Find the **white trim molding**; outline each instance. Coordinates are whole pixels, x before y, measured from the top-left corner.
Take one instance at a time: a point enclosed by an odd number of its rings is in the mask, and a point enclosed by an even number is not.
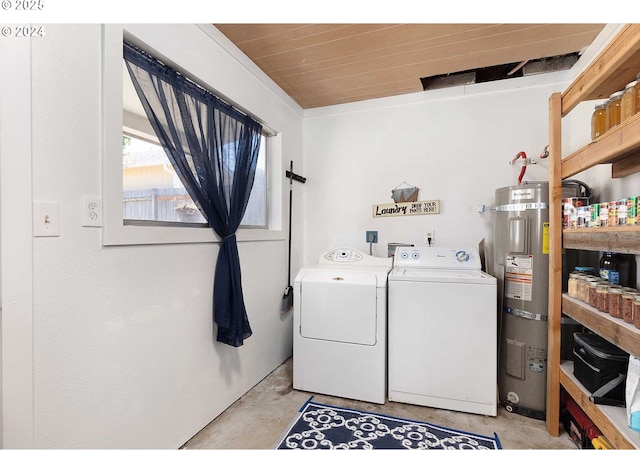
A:
[[[2,440],[3,448],[34,448],[33,288],[32,185],[31,118],[31,52],[29,39],[7,39],[0,40],[0,60],[9,62],[0,73],[0,288],[2,307]]]

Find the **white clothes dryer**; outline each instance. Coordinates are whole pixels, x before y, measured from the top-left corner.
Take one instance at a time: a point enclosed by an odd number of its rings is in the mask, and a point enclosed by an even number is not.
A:
[[[389,374],[388,397],[393,401],[493,416],[497,415],[497,287],[495,278],[482,271],[479,253],[472,249],[432,247],[402,247],[395,250],[394,269],[389,273],[389,335]]]
[[[294,389],[383,404],[386,400],[387,302],[387,277],[392,265],[392,258],[383,258],[367,255],[351,248],[337,248],[321,255],[318,266],[305,267],[300,270],[294,281],[294,294],[293,385]]]

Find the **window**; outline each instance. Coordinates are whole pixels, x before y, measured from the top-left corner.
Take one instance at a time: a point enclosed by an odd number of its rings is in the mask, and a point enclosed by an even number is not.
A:
[[[123,64],[123,120],[124,124],[122,158],[123,182],[123,218],[126,223],[135,225],[142,221],[162,222],[178,224],[207,224],[206,220],[200,212],[172,167],[170,161],[153,132],[127,71]],[[257,227],[266,228],[268,223],[267,192],[267,136],[263,133],[254,182],[249,201],[241,227]],[[143,128],[147,132],[146,137],[135,137],[146,133],[136,133],[135,128]]]
[[[210,227],[198,223],[124,219],[123,178],[123,133],[133,138],[154,143],[158,141],[144,112],[136,109],[135,103],[139,104],[137,94],[131,90],[132,95],[121,95],[132,88],[130,81],[123,77],[124,64],[122,51],[123,41],[132,39],[143,48],[167,61],[180,61],[175,66],[202,86],[220,86],[224,88],[222,97],[243,99],[242,108],[261,111],[266,121],[284,125],[277,109],[265,108],[274,98],[260,86],[251,84],[255,78],[246,76],[245,69],[226,52],[216,54],[217,61],[236,75],[230,84],[228,72],[223,75],[211,68],[211,61],[198,56],[215,48],[208,33],[194,33],[189,43],[199,50],[185,53],[183,47],[175,47],[176,40],[182,39],[185,28],[200,30],[200,26],[194,25],[104,25],[102,105],[103,103],[103,155],[102,194],[104,215],[102,234],[102,244],[106,246],[191,243],[217,243],[221,239]],[[285,218],[285,187],[283,153],[283,134],[270,130],[271,126],[264,124],[269,136],[263,136],[265,150],[259,154],[263,160],[264,181],[257,172],[252,195],[260,196],[267,213],[261,214],[267,225],[258,225],[246,212],[243,225],[235,232],[239,242],[285,240],[287,235],[284,230]],[[252,93],[251,97],[246,95],[247,85]],[[258,186],[263,186],[262,191],[258,191]],[[244,83],[236,83],[239,78]]]
[[[151,140],[137,137],[132,133],[124,133],[122,153],[123,188],[123,218],[126,223],[135,224],[139,221],[147,221],[177,223],[206,224],[206,220],[195,205],[173,168],[163,149],[158,143]],[[254,183],[248,205],[241,226],[266,228],[268,223],[267,210],[267,187],[266,148],[267,136],[262,136]]]

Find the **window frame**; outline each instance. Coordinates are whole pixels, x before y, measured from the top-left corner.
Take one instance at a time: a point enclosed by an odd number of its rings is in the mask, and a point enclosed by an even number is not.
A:
[[[151,52],[157,42],[171,38],[161,33],[147,37],[147,42],[143,42],[127,27],[115,25],[103,25],[103,48],[102,123],[103,147],[102,151],[103,165],[103,219],[102,242],[103,246],[122,245],[169,244],[188,243],[214,243],[222,241],[213,230],[206,226],[185,226],[179,223],[149,221],[145,224],[129,224],[123,218],[123,206],[122,191],[123,187],[122,164],[123,107],[122,48],[124,39],[133,42],[138,46]],[[277,168],[282,167],[282,135],[278,132],[267,137],[267,210],[268,228],[246,226],[240,227],[236,233],[238,242],[253,241],[285,240],[284,225],[283,189],[281,177],[278,177]],[[167,53],[165,43],[163,56],[169,61],[173,60],[171,51],[180,52],[180,46],[174,47]],[[193,80],[208,88],[208,85],[200,80]],[[136,134],[146,132],[135,127]],[[229,100],[221,96],[225,102]]]

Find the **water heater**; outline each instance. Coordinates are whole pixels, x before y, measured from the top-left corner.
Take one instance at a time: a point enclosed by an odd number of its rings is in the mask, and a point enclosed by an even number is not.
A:
[[[498,382],[500,402],[507,410],[538,419],[545,419],[547,364],[547,331],[549,260],[549,191],[547,182],[525,182],[519,185],[500,188],[495,191],[494,224],[494,274],[498,280],[499,310],[501,328],[499,332],[499,359]]]
[[[497,189],[495,193],[494,222],[494,275],[498,280],[498,312],[499,318],[498,343],[499,355],[498,382],[500,402],[508,411],[534,418],[544,420],[546,415],[547,347],[548,332],[549,228],[549,190],[547,182],[524,182],[517,185]],[[574,250],[567,250],[563,256],[563,268],[588,265],[597,266],[597,253]],[[570,359],[573,332],[579,329],[581,325],[564,315],[561,322],[563,339],[560,358]],[[578,197],[590,197],[591,189],[579,180],[563,180],[563,198]],[[568,273],[563,273],[563,280],[568,279]]]

